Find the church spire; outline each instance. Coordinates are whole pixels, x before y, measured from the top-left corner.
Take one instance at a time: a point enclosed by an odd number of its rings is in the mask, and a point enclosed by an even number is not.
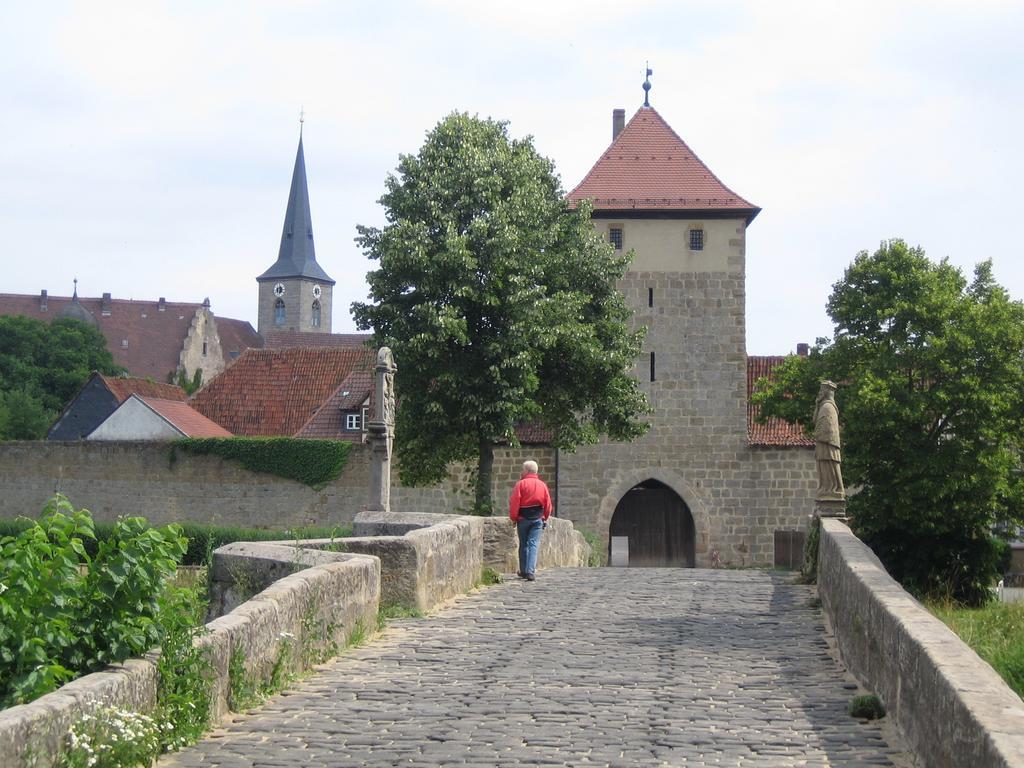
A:
[[[305,277],[333,285],[335,281],[328,276],[316,261],[305,165],[300,120],[300,136],[286,211],[278,258],[274,265],[256,279],[259,281],[282,278]]]

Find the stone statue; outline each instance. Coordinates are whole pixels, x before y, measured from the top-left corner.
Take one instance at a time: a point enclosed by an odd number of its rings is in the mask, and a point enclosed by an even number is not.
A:
[[[394,376],[397,370],[391,350],[383,346],[378,353],[374,374],[374,414],[367,424],[368,442],[371,448],[371,463],[370,472],[371,482],[369,510],[390,512],[390,464],[394,434],[396,405],[395,399]]]
[[[814,422],[815,455],[818,478],[818,488],[815,501],[838,502],[846,501],[841,471],[840,437],[838,411],[834,398],[836,386],[832,381],[822,381],[817,399]]]

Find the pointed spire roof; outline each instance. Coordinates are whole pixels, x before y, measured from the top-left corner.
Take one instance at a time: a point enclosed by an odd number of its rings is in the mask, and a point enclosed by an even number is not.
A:
[[[306,277],[333,285],[335,281],[330,278],[316,261],[305,165],[301,131],[286,212],[278,259],[270,268],[257,278],[258,281],[282,278]]]
[[[724,185],[652,107],[641,107],[576,188],[569,193],[569,199],[574,202],[589,198],[593,200],[594,211],[684,211],[697,213],[718,212],[734,213],[744,216],[748,224],[761,210]]]

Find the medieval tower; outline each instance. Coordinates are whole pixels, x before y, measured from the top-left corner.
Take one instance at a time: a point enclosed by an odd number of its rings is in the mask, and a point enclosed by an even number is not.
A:
[[[559,455],[557,477],[559,513],[611,542],[611,555],[631,565],[771,564],[777,532],[802,529],[813,487],[814,465],[806,446],[752,440],[748,430],[748,360],[745,349],[745,281],[746,229],[761,210],[723,184],[647,101],[626,124],[624,110],[613,111],[613,141],[569,197],[572,201],[592,200],[594,228],[618,250],[636,255],[620,286],[634,313],[634,323],[647,327],[644,349],[633,370],[653,408],[649,433],[631,444],[605,442]]]
[[[333,281],[316,261],[301,131],[300,136],[277,261],[257,278],[259,286],[258,332],[265,337],[267,333],[275,331],[331,333]]]

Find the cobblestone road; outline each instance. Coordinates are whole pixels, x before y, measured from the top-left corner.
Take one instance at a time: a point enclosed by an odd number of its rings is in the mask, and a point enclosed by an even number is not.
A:
[[[512,581],[470,595],[425,619],[395,622],[372,642],[347,654],[247,716],[240,716],[198,745],[161,761],[160,766],[482,766],[881,766],[899,758],[878,727],[851,719],[844,712],[854,692],[829,653],[820,610],[812,605],[813,590],[791,583],[793,575],[760,571],[661,569],[562,569],[542,572],[535,583]]]

